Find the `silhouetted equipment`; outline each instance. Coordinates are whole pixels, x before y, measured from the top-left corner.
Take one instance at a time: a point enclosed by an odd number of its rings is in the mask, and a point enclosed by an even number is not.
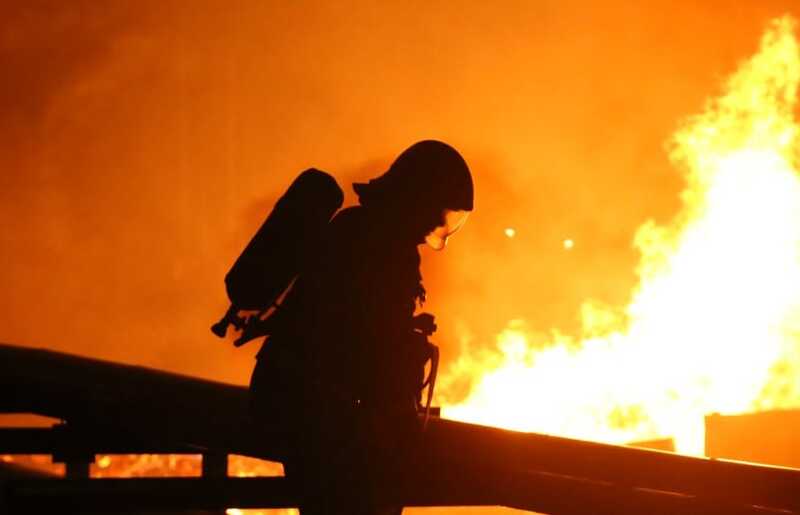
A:
[[[424,140],[414,144],[402,152],[384,174],[365,183],[354,183],[354,190],[359,196],[362,205],[377,203],[399,203],[399,205],[412,205],[420,209],[434,207],[438,210],[445,208],[456,210],[472,211],[474,207],[474,185],[468,165],[458,151],[446,143],[434,140]]]
[[[615,514],[743,514],[800,513],[800,470],[682,456],[665,452],[616,446],[493,428],[431,418],[407,475],[379,488],[379,495],[407,506],[501,505],[556,515]],[[245,388],[132,366],[111,363],[42,350],[0,345],[0,411],[36,413],[66,420],[66,432],[46,442],[20,433],[12,439],[0,438],[0,452],[45,452],[49,445],[63,445],[73,459],[91,459],[95,453],[111,450],[159,448],[162,452],[177,449],[214,456],[236,453],[280,462],[282,450],[261,434],[253,434],[247,415],[247,392]],[[37,513],[49,509],[62,514],[64,508],[111,513],[117,510],[256,508],[295,506],[302,493],[286,478],[230,478],[211,475],[203,478],[10,480],[0,483],[0,496],[4,496],[10,513]]]
[[[800,468],[800,410],[784,409],[734,415],[711,414],[705,417],[705,453],[710,457],[747,461]]]
[[[628,446],[635,447],[665,451],[675,452],[674,440],[671,438],[658,439],[637,441],[627,443]]]
[[[344,195],[334,178],[327,173],[314,169],[308,169],[300,174],[277,202],[269,215],[226,275],[225,282],[227,292],[231,305],[221,320],[211,327],[213,333],[222,338],[230,325],[244,334],[235,342],[238,346],[253,338],[263,335],[268,326],[263,323],[263,317],[268,314],[299,272],[303,262],[314,250],[324,229],[343,202]],[[257,315],[245,318],[238,315],[241,310],[258,311]]]
[[[425,237],[425,242],[434,249],[441,250],[446,246],[447,239],[463,225],[468,215],[474,209],[474,188],[471,173],[467,164],[458,151],[444,142],[433,140],[424,140],[414,144],[401,153],[384,174],[365,183],[355,183],[353,187],[362,206],[378,206],[382,209],[395,209],[399,211],[414,206],[416,220],[426,221],[433,217],[439,218],[442,223],[434,227],[425,227],[429,232]]]
[[[434,316],[429,313],[420,313],[414,317],[414,332],[418,337],[418,346],[420,349],[420,369],[424,370],[425,364],[430,362],[430,367],[428,375],[422,381],[419,388],[420,396],[422,391],[427,388],[427,396],[425,404],[421,406],[421,397],[417,399],[424,414],[424,420],[423,424],[426,428],[431,412],[431,405],[437,377],[440,357],[439,347],[432,343],[428,339],[437,329]]]

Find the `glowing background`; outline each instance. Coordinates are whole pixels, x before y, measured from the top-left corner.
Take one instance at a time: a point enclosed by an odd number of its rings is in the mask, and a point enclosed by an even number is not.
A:
[[[247,382],[256,345],[237,350],[213,337],[207,328],[227,307],[221,277],[295,173],[311,165],[333,172],[343,186],[376,175],[410,142],[429,137],[444,139],[463,151],[476,176],[477,210],[444,254],[423,253],[430,310],[438,314],[444,369],[454,362],[466,334],[475,348],[490,347],[512,319],[525,319],[526,332],[545,335],[552,327],[573,335],[580,330],[579,306],[589,298],[611,307],[630,302],[639,255],[632,244],[637,228],[649,218],[664,224],[678,212],[684,181],[669,162],[663,146],[687,115],[701,112],[706,99],[721,93],[723,79],[755,51],[768,20],[785,13],[800,14],[793,1],[723,2],[653,1],[644,6],[629,2],[508,2],[491,6],[473,2],[355,2],[332,5],[328,2],[131,2],[127,5],[40,1],[5,5],[0,20],[0,275],[0,339],[241,383]],[[450,384],[451,396],[469,387]]]
[[[0,208],[2,257],[0,339],[170,369],[240,383],[246,382],[255,345],[239,352],[213,338],[207,328],[226,307],[221,277],[293,175],[311,165],[333,172],[343,185],[378,174],[410,142],[429,137],[444,139],[463,151],[477,178],[477,211],[445,254],[424,256],[431,311],[438,313],[445,368],[454,359],[465,333],[478,345],[490,345],[510,319],[524,319],[534,331],[578,330],[578,307],[589,297],[617,307],[629,301],[638,257],[631,244],[636,227],[649,218],[664,222],[677,212],[682,181],[668,161],[662,145],[686,115],[697,112],[739,62],[753,53],[769,18],[791,11],[791,2],[727,3],[652,2],[646,7],[614,2],[601,7],[572,3],[509,3],[490,7],[471,3],[313,4],[137,3],[119,7],[44,2],[8,8],[0,27],[0,55],[5,76],[0,88]]]

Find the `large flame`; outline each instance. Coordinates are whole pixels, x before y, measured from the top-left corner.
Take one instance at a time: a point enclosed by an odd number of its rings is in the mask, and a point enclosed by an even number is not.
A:
[[[733,413],[762,408],[800,404],[800,393],[797,388],[800,308],[800,178],[795,167],[798,126],[794,117],[800,62],[793,20],[787,17],[772,22],[761,43],[760,51],[728,79],[723,96],[708,102],[704,113],[688,119],[670,142],[670,158],[685,174],[687,184],[682,196],[682,209],[668,226],[649,221],[639,228],[634,243],[641,253],[638,285],[628,306],[618,310],[587,303],[582,310],[584,333],[578,338],[555,333],[545,345],[534,344],[523,322],[514,320],[497,338],[497,351],[463,356],[444,379],[444,386],[470,377],[472,389],[462,402],[448,403],[447,388],[441,398],[446,418],[616,443],[658,437],[674,437],[678,452],[701,454],[703,450],[703,415],[713,412]]]
[[[686,177],[682,211],[665,227],[649,221],[640,227],[634,242],[642,255],[638,271],[640,281],[628,306],[619,310],[588,302],[582,307],[583,333],[579,339],[553,330],[548,342],[537,341],[523,321],[515,320],[498,336],[496,351],[465,353],[440,382],[444,415],[449,418],[517,429],[619,443],[665,436],[674,437],[678,451],[699,454],[703,451],[703,415],[713,412],[735,413],[755,409],[800,406],[800,180],[796,166],[798,127],[793,115],[800,76],[800,56],[791,18],[774,21],[762,40],[761,49],[728,80],[725,94],[709,103],[704,113],[689,119],[672,140],[670,156]],[[100,456],[92,470],[92,476],[200,475],[199,456]],[[232,456],[229,471],[234,476],[281,474],[281,466]],[[53,472],[64,473],[45,458],[0,456],[1,461],[14,461]],[[465,377],[473,387],[463,402],[447,403]],[[228,515],[263,512],[229,508]]]

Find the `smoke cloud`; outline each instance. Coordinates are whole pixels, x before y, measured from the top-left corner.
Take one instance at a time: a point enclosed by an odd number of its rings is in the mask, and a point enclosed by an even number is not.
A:
[[[476,212],[443,254],[422,251],[430,311],[438,314],[445,364],[459,352],[459,343],[468,333],[476,345],[488,344],[509,319],[524,318],[533,328],[574,330],[581,301],[591,298],[610,304],[624,304],[634,280],[637,256],[631,245],[634,230],[647,218],[666,219],[677,210],[681,178],[669,165],[662,145],[684,116],[697,111],[739,60],[751,54],[768,19],[797,10],[791,2],[657,2],[500,2],[234,2],[18,2],[7,7],[0,23],[0,209],[0,285],[0,340],[147,365],[245,384],[256,344],[237,351],[207,330],[228,305],[221,278],[296,173],[312,165],[335,174],[354,202],[348,184],[380,174],[400,151],[419,139],[440,138],[460,149],[475,172]]]

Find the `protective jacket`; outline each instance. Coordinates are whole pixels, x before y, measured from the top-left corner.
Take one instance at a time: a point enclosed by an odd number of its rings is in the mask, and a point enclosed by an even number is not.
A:
[[[409,467],[402,462],[418,433],[416,408],[422,370],[418,342],[412,330],[415,307],[425,296],[419,269],[420,259],[416,242],[396,239],[391,227],[398,222],[375,209],[358,206],[346,209],[335,216],[316,254],[310,258],[276,316],[275,329],[259,353],[251,384],[254,413],[266,424],[283,429],[296,452],[285,461],[287,473],[305,481],[307,490],[328,507],[338,504],[331,496],[354,491],[353,485],[373,483]],[[362,503],[363,513],[386,513],[386,509],[375,510],[368,496],[339,501],[353,513],[354,503]],[[316,510],[306,505],[304,512],[312,513]]]

